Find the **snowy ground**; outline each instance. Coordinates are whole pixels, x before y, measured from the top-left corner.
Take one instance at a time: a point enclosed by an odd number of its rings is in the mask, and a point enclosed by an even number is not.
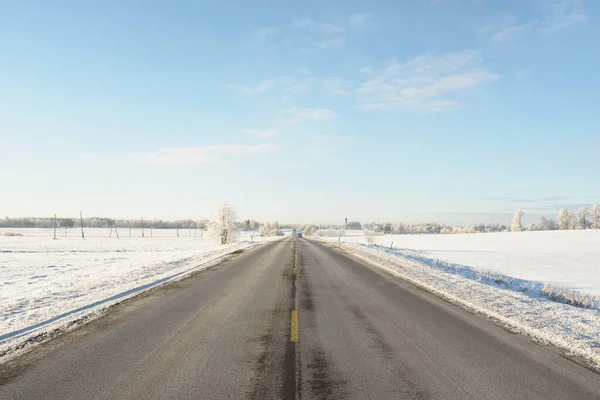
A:
[[[341,238],[341,247],[376,264],[394,274],[468,309],[488,315],[514,331],[526,334],[542,342],[552,344],[588,361],[593,366],[600,369],[600,231],[556,231],[540,232],[441,235],[388,235],[375,237],[375,246],[367,246],[365,236],[349,235]],[[560,302],[544,294],[543,289],[546,283],[565,288],[565,292],[578,291],[590,302],[590,308],[582,308]],[[339,238],[319,238],[336,245]]]
[[[143,290],[197,269],[201,269],[223,256],[236,250],[252,247],[249,235],[242,236],[239,243],[221,246],[199,232],[180,230],[178,238],[175,230],[153,230],[151,238],[149,229],[145,231],[146,238],[141,238],[141,230],[134,230],[129,238],[129,230],[120,230],[121,239],[108,238],[109,229],[86,229],[86,239],[82,240],[75,230],[68,230],[66,239],[62,230],[58,240],[52,240],[52,231],[40,229],[11,229],[1,228],[0,233],[0,354],[34,336],[66,325],[73,321],[98,312]],[[254,236],[254,243],[278,239]],[[4,236],[5,232],[20,233],[24,236]]]

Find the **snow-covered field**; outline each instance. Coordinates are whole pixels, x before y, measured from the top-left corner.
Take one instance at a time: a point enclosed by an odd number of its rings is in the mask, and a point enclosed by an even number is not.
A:
[[[86,237],[83,241],[75,230],[69,230],[65,239],[63,230],[56,240],[52,240],[52,230],[36,229],[11,229],[1,228],[0,233],[0,354],[34,336],[66,325],[73,321],[98,312],[143,290],[197,269],[202,269],[226,254],[277,238],[255,237],[252,244],[249,235],[242,236],[239,243],[222,246],[199,232],[180,230],[178,238],[175,230],[153,230],[151,238],[149,230],[145,230],[145,238],[141,238],[141,230],[133,230],[131,238],[127,229],[119,230],[120,239],[108,238],[108,229],[86,229]],[[24,236],[4,236],[5,232],[19,233]]]
[[[341,247],[419,286],[466,308],[494,318],[513,331],[526,334],[542,342],[552,344],[586,360],[600,369],[600,231],[566,231],[441,235],[388,235],[375,237],[375,245],[368,247],[365,235],[349,235],[341,238]],[[587,308],[566,304],[570,298],[586,302]],[[339,238],[319,238],[336,245]],[[549,282],[556,290],[547,292]],[[558,290],[564,296],[554,297]]]
[[[408,250],[420,257],[473,267],[479,267],[520,279],[553,283],[592,295],[600,295],[600,230],[577,231],[547,231],[514,233],[510,232],[479,234],[434,235],[389,235],[375,236],[375,244],[389,248],[392,242],[395,250]],[[354,236],[342,237],[342,242],[359,243],[366,243],[365,235],[357,235],[355,230]],[[327,238],[327,240],[337,242],[337,238]]]

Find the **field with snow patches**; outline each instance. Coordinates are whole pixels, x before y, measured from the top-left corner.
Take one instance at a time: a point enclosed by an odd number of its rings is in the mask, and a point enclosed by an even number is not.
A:
[[[354,254],[370,261],[392,273],[467,309],[492,317],[511,330],[528,335],[541,342],[552,344],[586,360],[591,365],[600,369],[600,231],[560,231],[443,235],[387,235],[375,236],[375,244],[369,247],[366,236],[351,232],[341,238],[341,247]],[[318,239],[337,245],[338,237]]]
[[[119,230],[120,239],[108,238],[108,229],[86,229],[86,237],[83,241],[75,229],[69,230],[65,239],[63,230],[54,241],[51,230],[33,229],[0,228],[0,355],[32,337],[67,325],[71,322],[98,313],[107,307],[134,295],[148,288],[210,265],[221,257],[236,250],[250,248],[258,243],[277,239],[254,236],[254,244],[250,242],[249,235],[243,235],[238,243],[222,246],[207,236],[200,236],[200,232],[180,230],[180,237],[176,237],[176,230],[153,230],[151,238],[149,230],[145,230],[146,239],[141,237],[141,230],[133,230],[130,238],[128,229]],[[19,233],[24,236],[4,236],[5,232]]]

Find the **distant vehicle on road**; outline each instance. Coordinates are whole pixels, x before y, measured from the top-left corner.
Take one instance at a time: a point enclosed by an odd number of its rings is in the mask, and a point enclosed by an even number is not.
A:
[[[297,232],[297,236],[298,238],[302,238],[303,236],[302,232]]]

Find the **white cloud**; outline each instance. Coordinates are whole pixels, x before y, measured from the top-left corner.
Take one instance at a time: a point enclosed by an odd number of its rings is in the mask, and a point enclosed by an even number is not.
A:
[[[273,137],[277,135],[277,131],[274,129],[248,129],[241,131],[245,134],[258,138],[266,138]]]
[[[334,112],[328,109],[320,108],[292,108],[292,113],[297,119],[304,120],[319,120],[330,119],[336,116]]]
[[[363,67],[360,71],[365,74],[369,75],[373,73],[373,67],[370,65]]]
[[[340,45],[345,43],[345,38],[341,37],[335,37],[337,38],[328,39],[320,41],[316,44],[316,47],[321,49],[325,49],[329,48],[333,46]]]
[[[543,3],[543,7],[537,17],[525,22],[519,22],[519,18],[514,15],[497,15],[489,18],[485,25],[478,29],[481,34],[488,37],[492,41],[496,43],[504,43],[516,38],[518,36],[531,36],[537,33],[546,34],[551,34],[585,22],[589,19],[585,11],[581,0],[563,0]]]
[[[579,0],[563,0],[550,5],[546,10],[546,17],[540,28],[540,32],[545,33],[552,33],[569,27],[573,25],[584,23],[588,19],[588,15],[585,13],[582,2]]]
[[[374,78],[360,84],[357,90],[360,100],[360,108],[366,110],[383,110],[402,109],[426,112],[440,112],[455,109],[460,106],[457,101],[447,97],[453,93],[478,86],[496,80],[498,76],[480,67],[481,58],[478,52],[472,51],[462,51],[453,53],[439,54],[429,54],[418,56],[401,63],[393,61],[384,66]]]
[[[337,34],[345,31],[345,28],[335,25],[327,23],[313,21],[311,18],[303,18],[294,21],[292,25],[295,27],[305,29],[311,32],[318,32],[324,34]]]
[[[251,95],[265,93],[272,89],[274,87],[275,87],[276,82],[272,80],[266,80],[261,82],[255,86],[251,87],[246,87],[242,88],[243,93],[246,94]]]
[[[285,91],[289,93],[296,94],[308,92],[312,89],[311,88],[309,84],[305,82],[299,82],[293,84],[285,89]]]
[[[318,144],[321,145],[347,146],[351,146],[357,144],[358,140],[356,137],[348,135],[343,135],[321,134],[317,134],[312,136]]]
[[[332,78],[326,78],[322,81],[325,88],[328,92],[337,95],[351,95],[354,84],[354,81],[347,80],[337,77]]]
[[[256,39],[265,40],[271,37],[273,37],[279,35],[279,29],[275,27],[263,27],[255,29],[254,30],[250,32],[249,36]]]
[[[490,38],[491,41],[499,43],[503,43],[508,41],[523,32],[528,26],[526,23],[522,25],[512,25],[502,29],[492,35]]]
[[[248,155],[269,152],[274,152],[279,150],[279,146],[269,143],[254,145],[227,145],[207,146],[168,148],[163,148],[153,152],[137,153],[132,153],[122,156],[108,156],[106,157],[93,155],[84,157],[87,159],[96,160],[107,160],[119,162],[124,162],[145,164],[166,165],[202,164],[208,163],[231,164],[230,160],[223,158],[224,155]]]
[[[370,14],[362,13],[358,13],[360,14],[355,14],[349,17],[349,26],[353,28],[365,28],[371,25],[372,25],[372,17]]]

